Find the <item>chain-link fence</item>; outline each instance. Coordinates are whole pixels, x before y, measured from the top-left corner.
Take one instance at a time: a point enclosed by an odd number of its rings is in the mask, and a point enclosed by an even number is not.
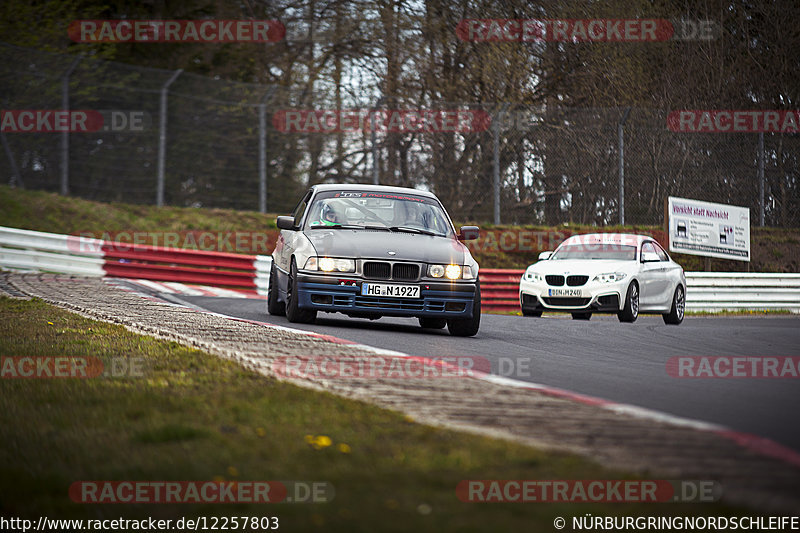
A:
[[[508,111],[502,127],[500,166],[503,222],[557,224],[567,222],[602,225],[615,224],[663,224],[665,197],[676,196],[751,208],[751,224],[759,224],[763,205],[764,223],[772,226],[797,227],[800,223],[800,137],[797,133],[717,132],[676,131],[668,126],[668,111],[647,109],[551,109],[538,111],[522,109]],[[763,157],[763,173],[759,166],[759,157]]]
[[[759,224],[762,211],[766,226],[800,227],[800,136],[796,133],[702,133],[674,131],[668,127],[668,110],[634,109],[561,109],[556,104],[535,108],[505,104],[424,101],[412,105],[403,99],[345,102],[319,87],[314,95],[279,87],[229,82],[182,72],[131,66],[84,57],[52,54],[2,44],[0,104],[4,110],[101,110],[105,126],[96,132],[21,132],[3,127],[2,181],[32,189],[45,189],[97,200],[287,212],[307,185],[324,182],[380,183],[429,189],[438,194],[455,220],[515,224],[661,224],[667,195],[750,207],[752,224]]]

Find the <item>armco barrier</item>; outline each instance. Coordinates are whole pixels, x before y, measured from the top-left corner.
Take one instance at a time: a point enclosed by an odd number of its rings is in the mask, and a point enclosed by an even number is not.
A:
[[[800,314],[800,273],[738,273],[686,272],[687,287],[686,310],[704,312],[753,310],[786,310]],[[515,311],[519,309],[519,282],[525,270],[487,269],[480,269],[482,296],[482,309],[496,311]]]
[[[800,273],[730,273],[696,272],[686,274],[687,282],[687,294],[686,309],[690,311],[758,310],[788,310],[800,314]]]
[[[271,256],[237,254],[108,242],[96,239],[0,227],[0,267],[11,270],[40,271],[89,276],[108,276],[159,281],[172,281],[233,288],[267,294]],[[800,274],[687,272],[687,307],[689,311],[758,310],[787,310],[800,313]],[[480,269],[482,308],[487,311],[512,312],[519,310],[518,288],[524,269]]]
[[[144,245],[109,242],[90,238],[0,227],[0,267],[10,270],[39,271],[88,276],[107,276],[158,281],[173,281],[221,287],[231,287],[260,294],[266,294],[271,257],[185,249],[157,247]]]
[[[520,310],[519,293],[519,286],[524,270],[506,269],[487,269],[481,268],[479,271],[479,277],[481,285],[481,304],[482,310],[491,311],[499,311],[514,312]]]
[[[146,279],[160,281],[174,281],[215,286],[235,287],[256,290],[255,278],[256,274],[253,264],[257,256],[219,252],[189,250],[120,243],[103,243],[102,248],[104,253],[105,263],[103,267],[107,275],[116,277]]]

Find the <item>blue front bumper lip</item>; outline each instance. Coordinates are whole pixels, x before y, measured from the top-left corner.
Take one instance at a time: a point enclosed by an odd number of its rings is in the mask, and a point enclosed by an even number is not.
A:
[[[461,284],[454,290],[437,290],[433,288],[425,289],[425,285],[431,286],[435,284],[423,282],[377,282],[381,283],[406,284],[418,284],[422,286],[420,298],[400,298],[369,296],[361,296],[361,280],[354,280],[358,285],[343,285],[335,283],[322,283],[305,280],[299,276],[298,281],[298,303],[301,308],[313,309],[321,311],[392,316],[436,317],[447,318],[468,318],[472,316],[475,284]],[[318,303],[329,299],[331,303]]]

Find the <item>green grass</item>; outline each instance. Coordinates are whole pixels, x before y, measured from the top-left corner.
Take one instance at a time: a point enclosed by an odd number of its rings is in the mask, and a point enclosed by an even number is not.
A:
[[[0,379],[0,516],[68,518],[116,518],[230,515],[279,516],[282,530],[380,531],[551,531],[555,516],[642,514],[729,514],[734,510],[715,504],[474,504],[459,502],[454,491],[458,482],[465,479],[614,479],[631,476],[603,468],[573,455],[543,452],[523,445],[419,425],[399,414],[324,393],[306,390],[247,371],[232,362],[178,344],[137,335],[119,326],[93,321],[34,300],[23,301],[0,298],[0,353],[4,356],[95,356],[109,365],[111,358],[135,358],[141,371],[130,377],[82,379]],[[104,505],[71,503],[66,489],[77,480],[213,480],[324,480],[335,486],[335,498],[329,503],[306,504],[168,505]],[[329,446],[309,445],[310,436],[329,436]]]
[[[192,230],[223,231],[262,231],[276,228],[274,215],[227,209],[161,207],[119,203],[102,203],[40,191],[32,191],[0,186],[0,226],[14,227],[39,231],[72,234],[83,232],[117,232],[122,231],[153,232],[175,232]]]

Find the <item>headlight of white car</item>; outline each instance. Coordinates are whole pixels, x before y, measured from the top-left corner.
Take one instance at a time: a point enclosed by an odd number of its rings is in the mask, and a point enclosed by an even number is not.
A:
[[[542,274],[529,270],[525,272],[524,279],[528,281],[536,283],[544,281],[544,277]]]
[[[592,280],[597,282],[606,283],[611,283],[620,281],[625,278],[628,274],[621,272],[613,272],[611,273],[605,273],[599,274]]]
[[[462,271],[463,273],[464,279],[472,279],[471,267],[465,267],[462,269],[461,265],[451,264],[447,265],[433,264],[428,266],[428,276],[430,277],[437,278],[446,277],[447,279],[454,280],[462,278]]]
[[[355,272],[355,261],[351,259],[320,257],[313,256],[308,258],[304,268],[307,270],[317,270],[325,272]]]

